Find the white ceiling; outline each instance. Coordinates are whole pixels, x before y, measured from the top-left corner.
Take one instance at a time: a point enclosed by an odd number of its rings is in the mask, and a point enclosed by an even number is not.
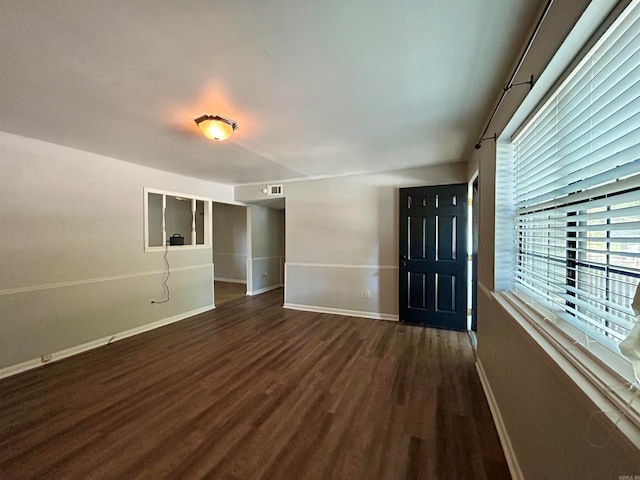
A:
[[[474,143],[543,1],[539,0],[235,0],[165,0],[59,0],[37,1],[2,0],[0,7],[0,130],[32,137],[170,171],[231,184],[238,184],[388,170],[464,160],[463,155]],[[230,141],[218,144],[201,136],[193,120],[203,114],[220,114],[240,124]]]

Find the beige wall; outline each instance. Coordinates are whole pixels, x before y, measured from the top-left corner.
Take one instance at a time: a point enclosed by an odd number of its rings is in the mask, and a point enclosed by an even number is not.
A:
[[[297,308],[348,313],[380,318],[397,318],[398,310],[398,188],[404,187],[441,184],[464,183],[466,179],[466,163],[457,163],[366,175],[358,175],[329,179],[285,183],[286,205],[286,241],[287,251],[285,301],[287,305]],[[364,290],[370,291],[370,298],[364,298]]]
[[[5,233],[0,240],[0,369],[165,319],[212,307],[212,256],[210,248],[170,251],[168,257],[172,271],[168,284],[171,289],[171,302],[153,306],[149,299],[162,297],[163,252],[144,252],[143,203],[143,188],[148,187],[207,197],[224,202],[234,201],[231,187],[164,172],[61,146],[0,132],[0,223]]]
[[[215,267],[215,279],[219,280],[246,283],[247,279],[246,271],[247,253],[247,209],[243,206],[232,205],[214,202],[213,207],[213,255]]]
[[[480,220],[478,266],[480,288],[478,302],[478,362],[486,375],[486,381],[513,449],[513,454],[524,478],[537,480],[574,478],[591,479],[616,479],[624,475],[640,475],[640,454],[613,428],[611,436],[605,432],[600,421],[605,417],[575,382],[520,326],[511,314],[499,305],[489,292],[494,290],[496,277],[502,273],[498,267],[504,260],[502,250],[494,256],[495,244],[501,234],[496,229],[496,145],[489,140],[470,158],[468,174],[479,168],[479,196]],[[522,68],[520,82],[532,73],[546,91],[560,76],[559,64],[569,64],[585,37],[566,40],[571,48],[551,61],[553,56],[589,2],[585,0],[556,1],[535,44]],[[533,108],[538,100],[544,97],[544,91],[535,89],[531,93],[518,91],[510,93],[491,126],[490,135],[495,131],[500,135],[504,128],[513,129],[514,125],[506,125],[521,104]],[[595,2],[591,5],[607,12],[614,2]],[[550,61],[553,66],[542,76],[542,71]],[[586,25],[580,25],[585,32],[589,30]],[[519,113],[521,121],[527,116]]]

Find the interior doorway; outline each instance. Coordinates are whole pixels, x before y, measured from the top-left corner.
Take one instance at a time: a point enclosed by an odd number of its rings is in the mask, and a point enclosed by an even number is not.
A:
[[[244,206],[213,202],[212,211],[213,246],[212,252],[214,267],[214,297],[216,306],[246,295],[247,291],[247,260],[248,256],[247,207]]]
[[[479,206],[478,202],[479,198],[479,183],[477,174],[472,183],[471,192],[471,321],[470,330],[477,333],[477,300],[478,296],[477,292],[478,284],[478,249],[479,227]]]
[[[285,240],[285,199],[281,197],[276,199],[250,203],[247,208],[248,250],[247,273],[247,295],[258,295],[284,286]]]

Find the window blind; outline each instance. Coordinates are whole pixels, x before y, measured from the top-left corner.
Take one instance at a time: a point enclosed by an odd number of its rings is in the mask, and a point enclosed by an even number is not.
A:
[[[551,309],[554,313],[582,329],[587,335],[617,352],[617,344],[628,335],[635,319],[631,304],[640,275],[640,2],[636,0],[625,11],[531,119],[520,130],[514,138],[515,218],[517,259],[515,273],[515,287]]]

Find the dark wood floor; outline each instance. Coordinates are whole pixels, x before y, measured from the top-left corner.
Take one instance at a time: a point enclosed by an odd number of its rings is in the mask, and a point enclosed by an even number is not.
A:
[[[215,303],[218,306],[246,295],[246,283],[237,283],[218,281],[214,281]]]
[[[0,381],[0,479],[107,479],[337,479],[508,479],[509,473],[473,363],[472,351],[466,334],[401,325],[397,323],[282,310],[282,289],[261,295],[234,300],[213,311]]]

